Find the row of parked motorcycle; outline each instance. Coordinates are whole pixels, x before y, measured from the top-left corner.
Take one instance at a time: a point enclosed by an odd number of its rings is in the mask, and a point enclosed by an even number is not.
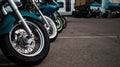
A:
[[[85,10],[73,11],[73,14],[71,14],[75,17],[79,17],[80,19],[80,17],[85,18],[119,18],[120,16],[120,10],[106,10],[104,13],[99,10],[92,10],[88,9],[90,10]]]
[[[62,30],[66,28],[67,24],[65,17],[58,12],[59,8],[60,8],[59,4],[55,1],[53,0],[53,1],[49,3],[50,2],[40,2],[37,0],[0,0],[0,46],[2,51],[7,58],[11,61],[18,65],[27,66],[31,66],[36,65],[43,61],[47,55],[49,51],[50,47],[50,42],[52,42],[56,40],[59,33],[63,31]]]

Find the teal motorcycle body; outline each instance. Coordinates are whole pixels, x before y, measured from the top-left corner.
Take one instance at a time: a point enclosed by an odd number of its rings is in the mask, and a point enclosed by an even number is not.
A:
[[[2,19],[1,23],[0,21],[0,35],[2,35],[6,34],[10,32],[14,23],[15,23],[18,18],[17,19],[13,13],[10,13],[3,18],[5,19]],[[41,18],[39,18],[35,15],[26,11],[20,11],[23,17],[28,17],[36,20],[41,22],[43,24],[40,19]]]

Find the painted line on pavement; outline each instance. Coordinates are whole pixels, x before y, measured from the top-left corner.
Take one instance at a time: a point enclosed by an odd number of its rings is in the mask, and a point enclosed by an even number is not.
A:
[[[119,36],[61,36],[57,38],[64,39],[80,39],[91,38],[89,39],[96,38],[117,38]]]

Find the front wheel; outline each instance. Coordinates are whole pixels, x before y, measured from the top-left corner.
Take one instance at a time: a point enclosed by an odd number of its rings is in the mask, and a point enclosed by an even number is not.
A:
[[[48,23],[50,27],[49,28],[49,29],[46,28],[48,32],[50,41],[52,42],[55,41],[58,35],[58,33],[57,28],[54,21],[50,18],[46,16],[44,16]],[[47,24],[47,23],[46,22],[46,24]]]
[[[31,30],[33,34],[33,37],[29,37],[29,35],[28,35],[26,30],[25,30],[23,25],[21,24],[14,24],[12,30],[11,29],[10,33],[6,34],[7,35],[2,36],[1,46],[2,46],[1,48],[5,56],[12,61],[17,64],[27,66],[32,66],[40,63],[47,55],[50,47],[49,38],[49,37],[45,29],[40,22],[38,22],[29,18],[25,18],[26,23],[27,23]]]
[[[63,20],[64,26],[63,25],[64,29],[67,27],[67,21],[65,17],[63,16],[61,16],[62,22]]]
[[[64,24],[61,18],[59,17],[57,17],[56,20],[56,25],[59,33],[63,31],[62,30],[64,29]]]

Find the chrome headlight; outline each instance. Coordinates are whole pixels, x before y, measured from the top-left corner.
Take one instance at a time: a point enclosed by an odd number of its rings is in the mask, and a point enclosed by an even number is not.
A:
[[[21,0],[13,0],[18,7],[22,6]]]

